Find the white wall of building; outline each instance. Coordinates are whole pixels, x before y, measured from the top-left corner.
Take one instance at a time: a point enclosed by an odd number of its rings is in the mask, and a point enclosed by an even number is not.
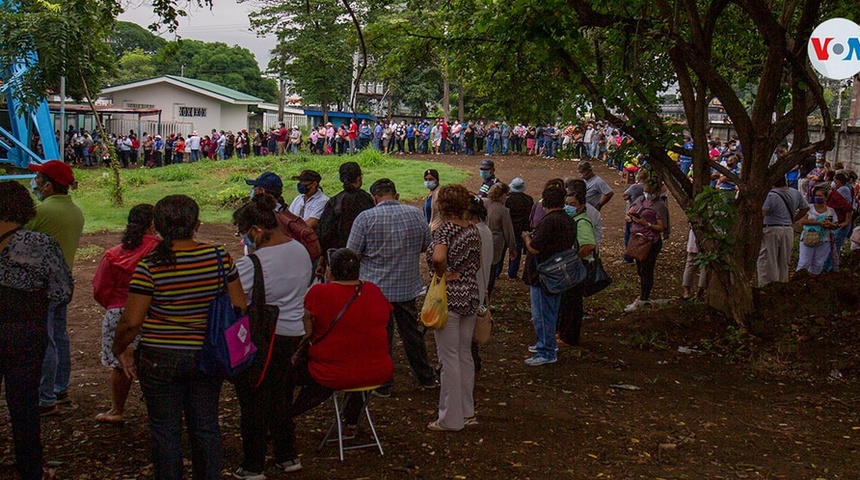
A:
[[[124,91],[105,94],[104,97],[110,99],[114,106],[134,108],[154,108],[162,110],[162,122],[189,125],[190,131],[180,133],[189,134],[191,129],[206,133],[214,129],[236,132],[248,127],[248,106],[220,102],[216,99],[165,83],[131,88]],[[136,115],[113,115],[114,118],[122,118],[136,121]]]

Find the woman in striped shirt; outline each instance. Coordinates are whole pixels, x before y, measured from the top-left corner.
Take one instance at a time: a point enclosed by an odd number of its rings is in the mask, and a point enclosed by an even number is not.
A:
[[[170,480],[183,478],[181,444],[182,418],[184,413],[192,450],[193,479],[219,479],[223,460],[223,451],[218,416],[218,404],[222,382],[221,378],[206,375],[199,370],[199,354],[206,333],[209,305],[216,297],[221,279],[219,272],[219,259],[227,272],[228,290],[232,304],[244,310],[246,301],[233,261],[223,247],[199,243],[194,240],[194,234],[199,227],[199,207],[189,196],[173,195],[162,199],[155,206],[155,227],[163,240],[151,255],[138,264],[131,281],[128,300],[117,330],[113,351],[128,376],[139,378],[148,410],[155,478]],[[127,347],[139,331],[142,335],[136,353]]]

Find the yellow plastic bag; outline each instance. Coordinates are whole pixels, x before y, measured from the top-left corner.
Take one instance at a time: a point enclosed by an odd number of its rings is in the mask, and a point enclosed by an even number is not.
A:
[[[423,306],[420,313],[421,322],[427,327],[432,329],[439,330],[445,327],[447,321],[448,313],[446,283],[444,277],[439,277],[434,274],[427,291]]]

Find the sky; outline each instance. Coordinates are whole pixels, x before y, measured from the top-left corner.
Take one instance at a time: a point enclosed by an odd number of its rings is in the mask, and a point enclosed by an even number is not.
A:
[[[246,48],[254,54],[261,69],[265,71],[270,57],[269,51],[276,45],[274,36],[259,38],[250,29],[248,14],[254,7],[253,0],[239,4],[234,0],[214,0],[214,6],[211,11],[206,7],[198,7],[194,1],[187,2],[191,5],[188,16],[182,17],[176,34],[185,39],[194,39],[209,42],[222,42],[228,45],[238,45]],[[145,0],[132,0],[125,4],[125,12],[119,16],[118,20],[136,23],[146,27],[157,19],[153,13],[149,2]],[[160,36],[173,41],[174,35],[164,31]]]

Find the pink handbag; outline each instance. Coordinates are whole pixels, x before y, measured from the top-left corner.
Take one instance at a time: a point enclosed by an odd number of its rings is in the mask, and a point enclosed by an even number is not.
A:
[[[245,315],[237,319],[235,323],[226,330],[224,334],[230,358],[230,363],[231,367],[235,367],[245,362],[256,353],[257,348],[251,341],[249,317]]]

